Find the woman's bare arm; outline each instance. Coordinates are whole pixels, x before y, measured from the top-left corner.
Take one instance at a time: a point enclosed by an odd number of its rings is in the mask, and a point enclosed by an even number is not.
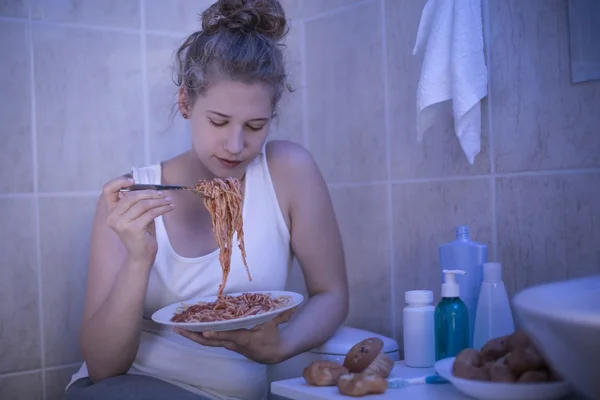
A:
[[[131,257],[118,234],[108,225],[110,201],[106,198],[114,195],[106,192],[115,189],[105,188],[105,192],[98,202],[92,230],[91,247],[84,312],[80,334],[80,346],[91,379],[95,382],[109,377],[127,373],[137,354],[141,332],[141,323],[143,307],[150,272],[154,257],[150,251],[148,257]],[[156,195],[138,192],[134,195],[140,198],[145,197],[148,201],[160,204],[161,199],[155,199]],[[117,187],[126,185],[112,182]],[[154,208],[156,214],[161,209]],[[113,198],[115,204],[119,199]]]
[[[284,200],[289,205],[288,209],[292,248],[302,268],[309,296],[308,301],[281,332],[285,345],[283,359],[288,358],[316,347],[329,339],[346,318],[348,310],[348,288],[343,247],[338,225],[328,190],[320,171],[309,152],[300,146],[290,142],[271,142],[268,147],[270,168],[279,198]]]

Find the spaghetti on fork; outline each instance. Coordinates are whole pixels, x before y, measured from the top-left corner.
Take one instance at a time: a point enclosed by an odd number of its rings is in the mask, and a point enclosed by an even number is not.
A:
[[[230,270],[231,257],[233,241],[233,235],[237,233],[238,246],[241,252],[242,259],[248,275],[248,279],[252,281],[251,274],[247,262],[244,242],[243,221],[243,185],[240,180],[233,178],[222,179],[216,178],[210,181],[200,181],[195,185],[194,190],[197,193],[201,193],[204,197],[204,204],[211,216],[214,235],[220,250],[219,259],[222,270],[222,281],[219,286],[217,295],[220,299],[225,288]]]

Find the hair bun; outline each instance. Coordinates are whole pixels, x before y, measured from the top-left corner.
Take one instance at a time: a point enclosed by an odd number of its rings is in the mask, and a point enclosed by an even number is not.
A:
[[[236,31],[249,33],[254,31],[267,37],[277,42],[284,38],[287,33],[288,27],[284,9],[278,0],[218,0],[202,13],[202,30],[207,33],[212,33],[217,32],[223,29],[231,31]]]

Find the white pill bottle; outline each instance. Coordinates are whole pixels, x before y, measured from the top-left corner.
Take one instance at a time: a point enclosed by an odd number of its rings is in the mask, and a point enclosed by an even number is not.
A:
[[[435,362],[435,327],[433,299],[433,292],[428,290],[414,290],[405,292],[405,301],[407,305],[403,310],[403,327],[404,361],[406,366],[417,368],[429,368],[434,366]]]

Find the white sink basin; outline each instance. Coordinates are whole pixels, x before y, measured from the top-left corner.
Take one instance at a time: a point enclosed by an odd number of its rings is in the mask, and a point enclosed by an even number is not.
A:
[[[583,395],[591,399],[600,399],[600,274],[589,277],[534,286],[523,290],[515,296],[513,302],[515,315],[522,327],[529,335],[559,374]]]

